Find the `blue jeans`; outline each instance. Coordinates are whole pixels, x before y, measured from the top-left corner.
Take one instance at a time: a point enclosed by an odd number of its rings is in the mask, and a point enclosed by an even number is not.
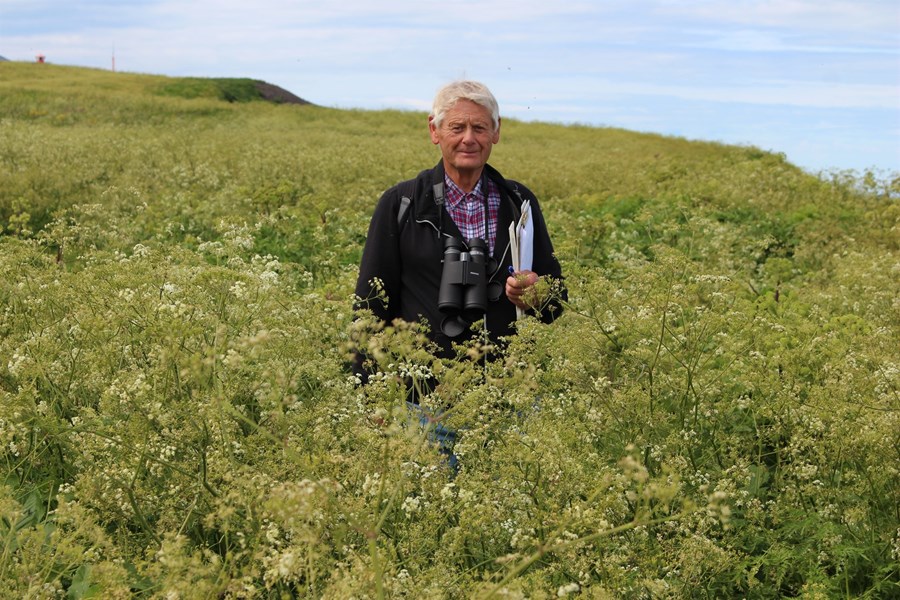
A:
[[[457,456],[452,451],[457,439],[457,432],[445,426],[440,420],[440,412],[436,416],[420,406],[407,400],[407,406],[412,417],[418,420],[419,425],[425,429],[427,440],[438,447],[439,452],[447,458],[448,464],[455,475],[459,469]]]

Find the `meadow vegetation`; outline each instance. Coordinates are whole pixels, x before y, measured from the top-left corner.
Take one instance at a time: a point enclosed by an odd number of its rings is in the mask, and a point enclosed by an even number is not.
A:
[[[43,598],[659,598],[898,597],[900,590],[900,180],[855,173],[807,174],[769,151],[610,129],[505,121],[492,162],[503,174],[526,183],[541,200],[570,291],[565,314],[551,327],[526,319],[497,362],[480,366],[478,341],[459,349],[459,361],[433,359],[419,324],[379,325],[351,314],[352,294],[368,220],[382,190],[437,162],[422,113],[358,111],[222,100],[226,84],[8,61],[0,72],[0,597]],[[456,477],[407,414],[399,379],[439,377],[442,387],[430,402],[451,407],[444,418],[461,432]],[[346,367],[354,343],[379,356],[380,371],[361,389]]]

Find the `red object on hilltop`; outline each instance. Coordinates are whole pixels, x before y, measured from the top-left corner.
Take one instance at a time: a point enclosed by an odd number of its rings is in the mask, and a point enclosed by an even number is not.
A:
[[[46,63],[45,62],[45,55],[41,54],[38,54],[36,57],[37,63],[42,64]]]

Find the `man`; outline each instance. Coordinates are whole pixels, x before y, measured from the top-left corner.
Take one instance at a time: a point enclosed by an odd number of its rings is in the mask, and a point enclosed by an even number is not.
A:
[[[495,343],[513,332],[518,309],[526,311],[549,323],[560,314],[565,292],[561,285],[561,272],[536,198],[524,185],[504,178],[487,163],[493,145],[499,142],[501,123],[496,99],[483,83],[459,80],[438,90],[428,122],[431,141],[440,148],[442,159],[433,169],[422,171],[415,179],[400,183],[383,193],[371,220],[356,287],[357,307],[370,309],[380,319],[388,323],[398,318],[411,322],[426,320],[430,328],[430,337],[439,347],[443,356],[452,356],[451,343],[476,335],[469,326],[472,321],[483,320],[488,337]],[[483,279],[487,297],[484,310],[462,311],[439,309],[439,296],[446,263],[462,256],[478,261],[480,243],[474,240],[485,240]],[[531,203],[528,217],[533,223],[533,265],[514,273],[509,224],[519,222],[524,202]],[[361,357],[355,370],[364,381],[367,375]],[[555,295],[546,291],[554,285],[537,285],[542,280],[557,282]],[[456,287],[467,290],[479,284],[464,282]],[[448,239],[455,248],[444,260]]]

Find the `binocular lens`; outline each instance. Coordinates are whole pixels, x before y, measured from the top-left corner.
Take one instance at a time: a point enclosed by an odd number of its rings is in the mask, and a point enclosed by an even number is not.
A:
[[[441,331],[446,335],[451,338],[457,337],[466,331],[471,323],[458,316],[448,316],[441,322]]]
[[[478,237],[469,240],[464,251],[462,241],[454,238],[446,238],[445,242],[442,274],[438,297],[438,309],[447,316],[441,324],[442,331],[450,337],[456,337],[465,331],[470,324],[482,316],[486,312],[488,299],[498,300],[502,294],[502,286],[487,283],[487,266],[496,265],[495,260],[487,255],[487,243]]]
[[[502,296],[504,291],[504,285],[497,281],[492,281],[487,284],[487,298],[489,302],[495,302],[499,300]]]

